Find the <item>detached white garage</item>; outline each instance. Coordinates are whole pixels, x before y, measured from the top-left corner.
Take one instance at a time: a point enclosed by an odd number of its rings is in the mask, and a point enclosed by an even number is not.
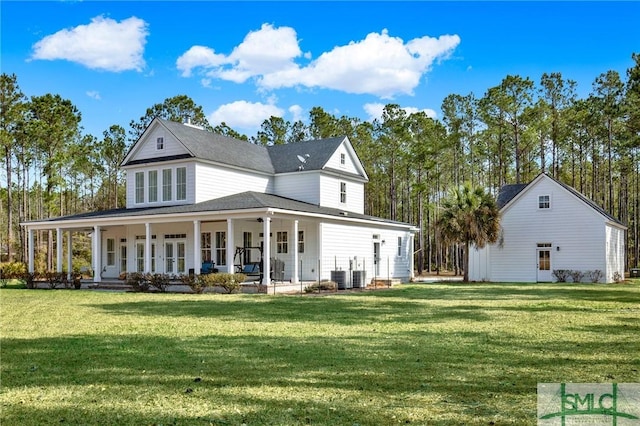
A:
[[[572,188],[545,174],[541,174],[529,184],[507,185],[502,188],[498,197],[498,204],[500,208],[502,235],[498,242],[480,249],[472,248],[470,254],[469,279],[475,281],[510,282],[556,282],[553,272],[558,269],[584,272],[583,281],[591,282],[591,276],[601,274],[600,282],[613,282],[618,277],[624,277],[625,236],[626,226],[606,212],[596,204]]]

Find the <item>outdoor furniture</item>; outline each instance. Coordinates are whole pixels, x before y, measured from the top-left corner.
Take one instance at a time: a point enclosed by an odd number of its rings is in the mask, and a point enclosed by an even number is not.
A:
[[[215,266],[214,262],[210,261],[206,262],[203,262],[201,268],[201,274],[205,274],[216,273],[218,272],[218,269],[213,266]]]

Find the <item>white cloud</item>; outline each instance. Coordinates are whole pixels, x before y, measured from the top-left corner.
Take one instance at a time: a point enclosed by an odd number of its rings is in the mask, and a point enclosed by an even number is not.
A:
[[[304,65],[296,63],[296,59],[307,59],[311,57],[309,53],[303,54],[299,46],[295,30],[289,27],[275,28],[268,24],[263,24],[260,30],[249,33],[228,57],[216,56],[217,61],[186,61],[193,47],[179,58],[177,64],[183,76],[189,76],[196,67],[207,77],[242,83],[253,77],[259,89],[270,90],[289,87],[299,87],[331,89],[356,94],[371,94],[384,98],[392,98],[399,94],[411,95],[420,82],[422,76],[430,71],[433,64],[448,58],[461,41],[458,35],[443,35],[437,38],[426,36],[405,42],[397,37],[391,37],[386,29],[379,33],[370,33],[362,40],[335,47],[330,51],[322,53],[318,58]]]
[[[99,92],[97,91],[87,91],[86,94],[89,97],[96,100],[101,100],[101,97]]]
[[[363,107],[368,116],[368,121],[372,121],[376,119],[381,120],[383,111],[386,105],[381,103],[366,103]],[[420,112],[424,112],[428,117],[436,119],[437,114],[435,110],[429,109],[421,109],[414,107],[401,107],[401,109],[405,111],[409,115]]]
[[[298,105],[293,105],[288,109],[289,113],[292,115],[292,122],[301,121],[303,121],[305,117],[303,117],[303,113],[304,111],[302,107]]]
[[[284,111],[276,106],[271,104],[255,103],[244,101],[236,101],[221,106],[209,116],[210,123],[214,126],[221,124],[223,122],[232,128],[253,129],[259,128],[263,122],[272,116],[283,117]]]
[[[213,49],[203,46],[196,46],[192,46],[192,47],[177,59],[176,65],[178,70],[182,71],[182,77],[190,77],[193,69],[199,67],[214,67],[225,63],[225,56],[223,55],[216,54]]]
[[[145,65],[143,55],[146,38],[148,34],[146,22],[136,17],[131,17],[120,22],[101,16],[97,16],[91,20],[90,24],[62,30],[54,34],[47,36],[34,44],[33,49],[32,59],[49,60],[66,60],[82,64],[86,68],[117,72],[129,70],[142,71]]]

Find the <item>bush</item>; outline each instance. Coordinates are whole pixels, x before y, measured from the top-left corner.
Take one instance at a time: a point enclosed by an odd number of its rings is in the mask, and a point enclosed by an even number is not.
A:
[[[167,274],[156,273],[154,274],[146,274],[145,278],[151,286],[155,287],[161,292],[166,292],[168,288],[171,284],[171,276]]]
[[[191,274],[187,275],[183,275],[179,276],[179,280],[180,280],[182,284],[187,285],[194,293],[199,294],[203,293],[207,286],[207,282],[205,278],[203,278],[207,275],[194,275]]]
[[[208,286],[218,286],[222,288],[226,293],[233,293],[238,291],[241,283],[245,281],[246,277],[244,274],[236,273],[214,273],[212,274],[200,275],[200,279]]]
[[[556,279],[557,282],[566,282],[568,277],[570,276],[570,270],[567,270],[562,269],[558,270],[553,270],[552,274]]]
[[[63,284],[67,287],[67,277],[66,273],[61,273],[50,271],[46,271],[42,276],[48,284],[49,289],[54,289]]]
[[[19,277],[22,281],[23,280],[27,289],[34,289],[37,287],[36,284],[38,277],[39,279],[39,274],[35,272],[34,273],[26,272],[21,276]]]
[[[573,282],[576,283],[580,283],[585,274],[584,273],[584,272],[577,270],[572,270],[570,273]]]
[[[125,283],[131,286],[134,291],[139,292],[146,292],[149,290],[150,284],[146,275],[138,272],[128,273],[126,277]]]
[[[591,271],[588,271],[588,275],[591,282],[593,283],[597,283],[601,281],[603,277],[603,272],[600,270],[595,270]]]
[[[336,283],[332,281],[322,281],[319,283],[315,283],[309,286],[305,287],[304,291],[306,292],[304,293],[309,293],[323,291],[336,291],[337,287]]]
[[[5,263],[0,266],[0,278],[5,279],[21,279],[24,274],[27,273],[27,268],[25,263],[19,262],[11,262],[9,263]]]

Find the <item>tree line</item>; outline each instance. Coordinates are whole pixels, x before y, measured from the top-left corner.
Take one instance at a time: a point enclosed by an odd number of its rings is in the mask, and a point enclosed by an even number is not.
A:
[[[209,130],[260,145],[280,144],[347,135],[354,146],[370,179],[365,191],[365,213],[420,226],[421,234],[416,238],[417,266],[419,270],[458,269],[462,263],[462,249],[440,238],[437,226],[448,190],[468,184],[483,188],[495,197],[503,184],[528,183],[540,173],[546,173],[578,190],[627,226],[627,267],[639,266],[640,256],[640,54],[632,53],[633,65],[622,76],[616,71],[607,71],[595,77],[589,95],[580,99],[577,94],[577,83],[557,73],[544,73],[537,82],[527,77],[508,75],[496,86],[488,88],[484,94],[450,94],[443,100],[441,120],[430,118],[423,112],[409,113],[395,103],[386,104],[379,120],[367,121],[354,117],[332,115],[319,107],[311,108],[307,123],[272,117],[264,121],[256,135],[249,136],[239,133],[224,123],[212,127],[202,109],[186,95],[178,95],[148,108],[139,119],[130,121],[129,130],[114,124],[98,136],[83,133],[81,114],[71,101],[54,94],[28,97],[21,92],[16,75],[1,74],[1,95],[0,160],[4,174],[1,189],[0,242],[2,261],[26,259],[26,241],[19,222],[97,210],[120,208],[125,205],[124,177],[119,166],[127,152],[154,117],[182,122],[186,119]],[[37,236],[38,244],[53,244],[51,236]]]

